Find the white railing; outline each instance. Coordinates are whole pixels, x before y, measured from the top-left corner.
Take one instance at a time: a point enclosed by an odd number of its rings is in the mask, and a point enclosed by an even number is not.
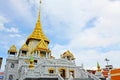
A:
[[[76,75],[80,77],[78,78],[88,78],[88,76],[84,70],[79,68],[77,68],[77,72],[79,73]]]
[[[80,73],[80,75],[82,78],[89,78],[89,77],[93,78],[94,80],[101,80],[96,76],[92,74],[90,74],[90,73],[81,69],[77,68],[77,70]],[[88,77],[88,76],[90,76]]]
[[[26,78],[26,77],[37,78],[59,78],[57,77],[61,78],[57,75],[59,74],[40,74],[40,72],[35,72],[35,70],[27,69],[26,71],[22,70],[21,74],[19,75],[21,75],[20,80],[22,80]],[[58,79],[61,80],[63,79]]]
[[[57,59],[51,60],[53,59],[49,59],[45,61],[48,63],[46,64],[53,64],[60,65],[64,65],[68,64],[71,65],[75,65],[74,62],[69,61],[65,59]]]
[[[100,79],[96,76],[91,73],[87,72],[88,76],[89,76],[95,80],[102,80]]]

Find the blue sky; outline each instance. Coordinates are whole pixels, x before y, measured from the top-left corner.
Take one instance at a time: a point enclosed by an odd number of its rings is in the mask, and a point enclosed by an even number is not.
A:
[[[73,53],[76,59],[76,64],[79,65],[84,64],[85,69],[86,68],[92,68],[96,67],[97,60],[100,63],[101,67],[104,67],[106,63],[104,60],[106,58],[110,59],[110,60],[109,64],[113,64],[114,67],[120,67],[119,59],[120,55],[120,21],[120,1],[118,0],[65,0],[44,0],[42,1],[41,14],[41,21],[43,29],[44,32],[51,42],[50,42],[49,46],[52,51],[53,56],[57,58],[61,57],[59,55],[63,53],[64,51],[69,50]],[[5,60],[7,56],[7,51],[10,47],[10,46],[14,44],[18,47],[16,48],[19,49],[26,39],[32,32],[35,26],[36,21],[37,19],[39,0],[0,0],[0,37],[1,35],[0,42],[0,52],[1,50],[0,56],[4,58],[3,62],[2,71],[4,68]]]

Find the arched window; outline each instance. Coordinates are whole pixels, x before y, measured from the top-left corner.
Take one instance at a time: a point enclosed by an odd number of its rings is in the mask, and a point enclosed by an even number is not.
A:
[[[54,73],[55,71],[55,69],[53,68],[49,68],[48,71],[50,73]]]
[[[49,70],[49,73],[54,73],[54,70]]]
[[[14,66],[14,63],[11,63],[11,68],[14,68],[15,64]]]
[[[9,80],[13,80],[13,75],[9,75]]]

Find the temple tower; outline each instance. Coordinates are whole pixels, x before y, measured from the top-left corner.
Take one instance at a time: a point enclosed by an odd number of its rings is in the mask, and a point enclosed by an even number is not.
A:
[[[42,29],[42,25],[40,19],[40,10],[39,8],[38,14],[38,18],[34,29],[31,35],[30,34],[26,41],[24,45],[21,47],[20,54],[22,55],[29,56],[33,55],[34,56],[39,56],[41,58],[51,58],[51,52],[48,47],[48,46],[50,42],[51,41],[47,38]],[[41,0],[40,3],[41,5]]]

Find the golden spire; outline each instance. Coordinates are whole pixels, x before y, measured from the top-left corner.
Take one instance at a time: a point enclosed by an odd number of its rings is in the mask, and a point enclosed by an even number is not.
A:
[[[38,15],[38,19],[36,23],[36,25],[33,32],[32,33],[28,38],[26,41],[27,44],[30,42],[28,41],[32,39],[33,40],[43,40],[48,43],[51,41],[45,36],[45,34],[43,32],[41,23],[40,18],[40,10],[39,8]],[[41,4],[41,0],[40,1],[40,6]]]
[[[9,52],[17,52],[16,46],[14,45],[12,45],[8,51]]]
[[[40,1],[40,3],[38,11],[38,22],[40,22],[40,16],[41,4],[42,3],[41,0]]]

